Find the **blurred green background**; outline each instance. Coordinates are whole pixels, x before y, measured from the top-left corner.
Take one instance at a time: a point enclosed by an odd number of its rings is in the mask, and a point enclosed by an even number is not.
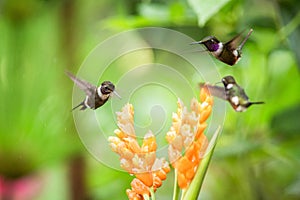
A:
[[[173,29],[181,32],[197,40],[212,34],[224,41],[229,40],[232,36],[245,29],[253,28],[254,31],[243,50],[243,59],[232,69],[220,62],[215,61],[221,76],[229,74],[234,75],[239,83],[244,87],[252,100],[264,100],[266,105],[251,107],[246,113],[236,113],[227,104],[227,113],[221,138],[218,144],[199,199],[273,199],[300,199],[300,81],[299,77],[300,59],[300,2],[296,0],[167,0],[116,0],[87,1],[79,0],[1,0],[0,6],[0,146],[0,181],[8,185],[23,179],[33,181],[25,184],[29,192],[20,199],[126,199],[125,189],[130,187],[131,176],[103,165],[92,157],[81,143],[76,131],[70,110],[72,101],[72,90],[73,84],[64,73],[66,69],[76,73],[84,59],[97,44],[115,34],[132,28],[153,26]],[[172,174],[168,174],[168,178],[157,192],[157,199],[170,199],[172,191]],[[33,184],[37,182],[40,188],[34,189]],[[19,193],[16,188],[11,193]]]

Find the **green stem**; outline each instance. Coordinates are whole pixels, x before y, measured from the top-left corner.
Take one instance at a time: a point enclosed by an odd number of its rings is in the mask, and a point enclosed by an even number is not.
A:
[[[211,140],[205,154],[203,159],[202,160],[199,165],[195,175],[190,185],[185,193],[183,197],[184,200],[196,200],[198,197],[202,185],[211,159],[217,142],[219,135],[220,131],[220,127],[218,127]]]
[[[177,172],[178,174],[177,169],[175,169],[174,176],[174,185],[173,192],[173,196],[172,200],[177,200],[178,198],[179,192],[179,188],[177,182],[178,179],[177,174]]]
[[[146,194],[144,194],[143,197],[144,200],[150,200],[149,196]]]
[[[187,190],[186,189],[182,189],[181,197],[180,200],[183,200],[186,192]]]
[[[153,200],[157,199],[155,197],[155,194],[153,188],[151,186],[150,191],[151,195],[151,199]]]

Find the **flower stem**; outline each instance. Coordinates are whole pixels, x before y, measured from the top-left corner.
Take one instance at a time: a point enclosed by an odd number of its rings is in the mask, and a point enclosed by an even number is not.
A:
[[[177,169],[175,169],[174,176],[174,185],[173,192],[173,196],[172,200],[177,200],[178,198],[179,192],[179,188],[177,182],[178,179],[177,174]]]
[[[143,197],[144,200],[150,200],[149,196],[146,194],[144,194]]]
[[[151,186],[150,191],[151,195],[151,199],[153,200],[157,199],[155,197],[155,194],[153,188]]]
[[[180,200],[184,200],[184,197],[187,190],[186,189],[182,189],[181,197]]]

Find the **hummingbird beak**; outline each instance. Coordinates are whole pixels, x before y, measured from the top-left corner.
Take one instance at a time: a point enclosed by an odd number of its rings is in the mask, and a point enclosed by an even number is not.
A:
[[[200,41],[198,41],[190,43],[190,45],[198,44],[202,44],[204,42]]]
[[[215,85],[222,83],[221,81],[217,82],[216,81]]]
[[[113,94],[116,95],[120,100],[121,98],[121,97],[114,89]]]

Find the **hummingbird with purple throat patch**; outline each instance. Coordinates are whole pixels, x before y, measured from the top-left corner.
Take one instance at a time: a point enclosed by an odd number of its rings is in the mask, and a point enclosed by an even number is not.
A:
[[[243,31],[229,41],[225,43],[220,42],[215,36],[209,36],[204,38],[203,40],[191,43],[192,44],[203,44],[206,48],[214,57],[223,62],[231,66],[235,65],[240,59],[242,54],[242,49],[249,37],[253,31],[251,28],[247,35],[243,40],[240,44],[240,42]]]
[[[71,109],[73,110],[81,106],[80,110],[84,110],[88,108],[95,110],[105,104],[113,92],[117,97],[121,98],[115,90],[115,85],[109,81],[103,81],[99,87],[97,87],[86,81],[78,78],[70,72],[66,71],[66,73],[70,78],[79,88],[85,92],[86,96],[86,98],[78,105]]]
[[[251,102],[242,87],[238,85],[233,76],[225,76],[222,80],[224,87],[213,85],[206,83],[200,83],[200,87],[207,87],[209,91],[212,95],[227,101],[229,102],[235,111],[239,112],[243,112],[247,110],[247,108],[254,104],[264,104],[264,102]]]

